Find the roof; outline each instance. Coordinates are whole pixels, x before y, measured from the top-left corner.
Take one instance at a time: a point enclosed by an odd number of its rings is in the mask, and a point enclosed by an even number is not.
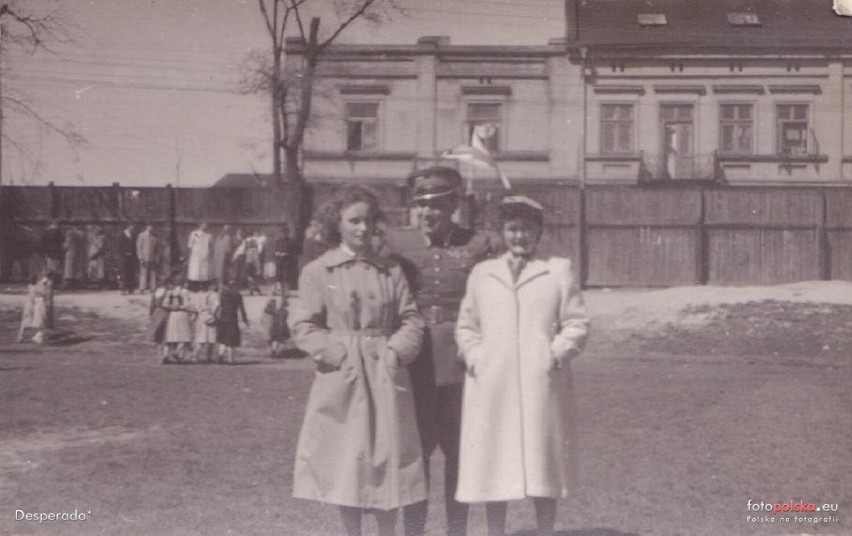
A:
[[[764,49],[770,53],[774,50],[846,49],[852,52],[852,18],[835,15],[830,0],[577,0],[579,38],[575,45],[594,47],[606,46],[655,47],[672,45],[710,47],[728,50],[732,48]],[[647,15],[665,15],[665,24],[660,24],[660,18]],[[639,24],[639,15],[643,15],[644,26]],[[758,15],[756,25],[753,15]]]
[[[267,187],[271,185],[273,181],[272,174],[236,173],[228,173],[215,182],[212,187],[217,188],[246,188]]]

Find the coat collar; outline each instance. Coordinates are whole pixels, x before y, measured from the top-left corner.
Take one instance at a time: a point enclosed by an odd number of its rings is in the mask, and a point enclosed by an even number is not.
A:
[[[496,262],[492,263],[488,271],[488,274],[498,279],[509,288],[518,288],[532,280],[542,275],[549,273],[549,268],[547,262],[543,259],[537,256],[533,256],[527,263],[520,275],[517,282],[513,282],[509,264],[510,253],[508,251],[496,259]]]
[[[329,270],[349,263],[353,263],[359,261],[363,261],[374,266],[380,270],[385,270],[389,269],[391,264],[389,260],[379,256],[371,251],[356,257],[339,246],[328,251],[322,256],[323,265]]]

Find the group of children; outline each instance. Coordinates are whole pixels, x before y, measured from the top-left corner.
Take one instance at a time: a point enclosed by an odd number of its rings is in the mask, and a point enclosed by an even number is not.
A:
[[[216,281],[211,282],[207,290],[189,292],[184,278],[176,277],[169,280],[168,284],[158,287],[152,295],[149,313],[150,321],[150,339],[158,345],[158,354],[163,364],[203,362],[234,362],[235,349],[241,345],[240,319],[247,329],[249,323],[242,296],[233,280],[220,287]],[[265,331],[270,357],[280,355],[289,336],[287,325],[287,292],[279,286],[265,307],[261,323]]]

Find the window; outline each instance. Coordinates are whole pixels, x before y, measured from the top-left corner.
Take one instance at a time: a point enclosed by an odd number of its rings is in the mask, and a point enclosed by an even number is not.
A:
[[[785,155],[804,155],[808,154],[808,104],[785,104],[777,106],[778,153]]]
[[[667,25],[667,20],[665,14],[655,13],[643,13],[637,15],[639,25],[644,27],[653,26],[663,26]]]
[[[601,153],[633,153],[633,104],[602,104],[601,109]]]
[[[761,24],[758,14],[746,12],[735,12],[733,13],[728,13],[727,17],[730,24],[734,26],[760,26]]]
[[[480,125],[490,124],[494,129],[480,129],[479,132],[488,134],[488,137],[480,138],[485,148],[490,152],[499,152],[501,148],[502,123],[503,107],[503,103],[469,103],[467,106],[467,129],[468,142],[472,142],[472,137],[474,132],[474,128]]]
[[[720,152],[727,154],[752,154],[753,114],[753,106],[749,104],[722,104],[720,108]]]
[[[379,104],[375,102],[348,102],[346,106],[346,151],[377,151],[379,147],[378,118]]]

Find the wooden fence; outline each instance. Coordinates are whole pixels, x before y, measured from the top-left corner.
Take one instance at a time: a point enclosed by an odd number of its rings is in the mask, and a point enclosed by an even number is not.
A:
[[[563,255],[576,259],[586,286],[666,286],[696,284],[736,285],[773,284],[819,279],[852,279],[852,188],[645,188],[624,186],[579,188],[571,184],[537,182],[519,185],[518,191],[538,200],[546,207],[546,226],[541,247],[545,253]],[[80,187],[3,187],[0,210],[0,230],[6,255],[0,254],[0,261],[8,265],[9,253],[26,253],[33,240],[20,240],[21,227],[38,236],[50,218],[57,218],[67,226],[97,224],[106,228],[108,242],[115,238],[127,221],[147,221],[170,229],[178,244],[185,244],[188,233],[198,221],[269,230],[285,221],[286,192],[274,190],[187,188],[130,188],[115,186],[102,188]],[[389,214],[390,225],[401,225],[407,220],[407,192],[398,184],[374,186]],[[478,225],[489,227],[502,191],[478,188],[471,209]],[[313,185],[313,206],[321,204],[339,185]]]

